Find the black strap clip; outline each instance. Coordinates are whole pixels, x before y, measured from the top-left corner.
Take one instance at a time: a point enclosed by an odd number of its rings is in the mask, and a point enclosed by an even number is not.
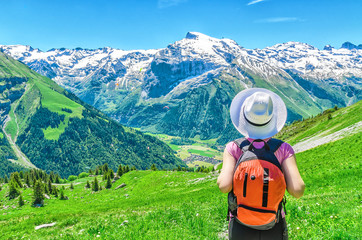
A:
[[[282,204],[284,209],[285,216],[287,213],[286,206],[287,200],[285,196],[284,196],[282,200]]]

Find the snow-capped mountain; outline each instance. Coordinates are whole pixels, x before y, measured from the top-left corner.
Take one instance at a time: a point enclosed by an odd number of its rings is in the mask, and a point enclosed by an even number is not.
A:
[[[326,46],[324,50],[320,50],[310,45],[303,43],[289,42],[284,44],[279,44],[259,50],[259,49],[249,51],[249,54],[256,57],[262,61],[282,69],[289,69],[294,72],[305,78],[319,80],[333,79],[338,81],[343,82],[345,78],[352,77],[362,77],[362,50],[342,48],[338,49],[333,48],[330,46]]]
[[[37,72],[49,77],[87,102],[104,111],[114,118],[127,125],[147,128],[148,130],[171,133],[184,136],[192,136],[199,135],[205,138],[214,137],[225,132],[229,123],[228,108],[232,99],[238,91],[250,87],[265,87],[280,94],[288,106],[289,114],[289,121],[319,113],[324,109],[336,105],[343,106],[354,103],[362,98],[362,50],[357,45],[345,44],[339,50],[327,45],[322,51],[306,43],[290,42],[276,45],[262,49],[246,49],[229,39],[218,39],[194,32],[188,32],[185,38],[162,49],[125,51],[108,47],[99,49],[52,49],[46,52],[26,46],[18,45],[0,46],[4,52],[23,62]]]

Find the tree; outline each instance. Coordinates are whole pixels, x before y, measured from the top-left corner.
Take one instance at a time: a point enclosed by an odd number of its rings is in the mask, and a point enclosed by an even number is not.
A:
[[[59,184],[60,182],[60,177],[57,173],[55,179],[55,183]]]
[[[30,181],[30,176],[31,175],[27,174],[25,176],[25,183],[29,188],[31,186]]]
[[[53,192],[52,187],[53,189],[52,183],[50,178],[48,181],[48,186],[47,186],[49,193],[52,193]]]
[[[70,188],[70,189],[74,189],[73,183],[71,183]]]
[[[152,164],[151,169],[153,171],[157,171],[157,168],[155,164]]]
[[[68,178],[68,181],[73,181],[77,179],[78,177],[74,175],[70,175]]]
[[[20,195],[18,205],[19,203],[19,207],[23,206],[25,203],[22,197],[22,195]]]
[[[109,163],[105,163],[102,168],[103,172],[103,173],[107,173],[109,169],[108,164]]]
[[[38,205],[43,206],[44,202],[44,192],[43,185],[41,181],[42,180],[39,180],[35,182],[34,187],[33,198],[33,202],[32,204],[33,206]]]
[[[117,174],[120,178],[123,174],[123,169],[121,164],[120,164],[117,171]]]
[[[9,192],[8,197],[9,195],[9,200],[13,199],[20,195],[20,191],[18,189],[18,185],[15,180],[11,180],[9,184]]]
[[[111,179],[109,175],[108,174],[107,181],[105,188],[108,189],[112,187]]]
[[[84,187],[88,188],[91,188],[89,181],[87,180],[86,186]]]
[[[58,199],[63,200],[67,200],[67,198],[64,194],[64,190],[62,188],[60,191],[60,198]]]
[[[55,186],[53,186],[52,189],[52,194],[56,197],[58,197],[59,191],[57,187]]]
[[[24,179],[24,175],[23,171],[19,171],[21,172],[19,174],[21,179]]]
[[[22,185],[20,176],[18,172],[13,172],[15,173],[12,173],[10,178],[12,181],[12,179],[17,183],[20,188],[22,188]]]
[[[109,175],[111,179],[113,179],[115,174],[114,173],[113,169],[110,169],[108,172]]]
[[[43,184],[42,182],[44,191],[45,194],[49,194],[51,192],[49,192],[47,184]]]
[[[50,180],[52,183],[56,181],[55,180],[56,177],[53,171],[51,171],[50,174]]]
[[[92,190],[95,191],[99,191],[100,189],[99,188],[99,184],[97,179],[96,176],[92,184]]]
[[[109,172],[104,172],[102,179],[103,181],[107,179],[109,174]]]

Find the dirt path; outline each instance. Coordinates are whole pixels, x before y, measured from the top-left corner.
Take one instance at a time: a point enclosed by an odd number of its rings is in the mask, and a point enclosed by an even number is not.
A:
[[[15,143],[12,138],[10,134],[5,131],[7,124],[11,119],[9,115],[8,116],[4,123],[3,127],[3,131],[7,139],[15,153],[19,160],[19,162],[17,161],[12,161],[12,162],[24,165],[27,167],[34,168],[36,168],[36,166],[31,163],[24,154]],[[15,138],[16,140],[16,137]]]
[[[325,136],[325,132],[323,132],[304,141],[298,143],[293,146],[293,150],[294,149],[296,153],[305,151],[312,148],[334,141],[338,140],[345,137],[349,135],[352,135],[359,132],[362,132],[362,121],[345,128],[338,131]]]

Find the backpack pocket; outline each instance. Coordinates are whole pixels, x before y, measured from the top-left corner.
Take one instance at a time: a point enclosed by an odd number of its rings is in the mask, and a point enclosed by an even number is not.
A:
[[[245,172],[244,180],[243,191],[243,197],[246,197],[247,184],[248,178],[248,174],[249,173]]]
[[[270,229],[274,227],[277,221],[277,212],[273,210],[264,209],[260,209],[251,207],[241,204],[238,205],[237,216],[237,221],[241,224],[254,229],[261,230],[266,230]]]

